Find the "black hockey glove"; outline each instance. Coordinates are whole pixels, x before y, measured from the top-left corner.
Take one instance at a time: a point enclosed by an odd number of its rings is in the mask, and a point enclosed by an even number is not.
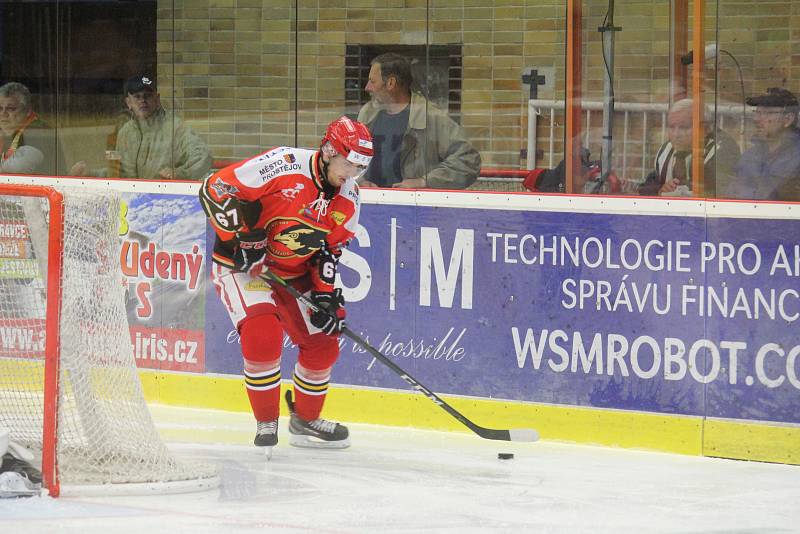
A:
[[[340,250],[333,251],[325,244],[312,258],[311,263],[314,268],[312,272],[312,277],[314,280],[314,287],[320,288],[327,287],[333,291],[339,258],[342,255]]]
[[[310,320],[311,324],[326,334],[331,335],[339,334],[346,325],[345,317],[344,300],[341,289],[337,288],[332,292],[324,292],[312,291],[310,295],[311,301],[321,310],[317,311],[311,311]]]
[[[234,270],[249,273],[254,276],[258,275],[263,265],[266,251],[267,239],[266,231],[262,229],[258,229],[250,232],[238,232],[237,236],[239,243],[234,255]]]

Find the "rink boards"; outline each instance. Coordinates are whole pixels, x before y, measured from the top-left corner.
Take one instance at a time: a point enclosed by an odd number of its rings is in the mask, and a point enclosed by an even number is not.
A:
[[[484,427],[535,427],[548,439],[800,464],[800,341],[796,335],[800,309],[800,205],[790,204],[450,192],[362,190],[361,228],[342,260],[341,281],[348,304],[349,325],[416,378]],[[120,260],[128,288],[127,305],[134,351],[150,401],[248,412],[237,337],[207,278],[212,237],[195,197],[197,184],[72,179],[64,183],[92,183],[121,190],[126,203]],[[458,430],[463,428],[426,398],[409,392],[404,382],[349,341],[344,340],[325,414],[342,420]],[[282,377],[291,378],[294,348],[287,339]],[[15,181],[46,181],[17,177]]]

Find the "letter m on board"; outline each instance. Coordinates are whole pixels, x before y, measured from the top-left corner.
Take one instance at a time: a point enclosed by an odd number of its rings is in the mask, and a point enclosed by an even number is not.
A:
[[[458,229],[455,234],[448,266],[445,266],[444,256],[438,228],[426,227],[421,227],[420,246],[420,298],[419,302],[421,306],[431,306],[431,295],[433,291],[433,280],[435,275],[435,284],[440,307],[447,308],[452,308],[459,278],[461,282],[461,309],[472,309],[473,293],[474,239],[474,230]]]

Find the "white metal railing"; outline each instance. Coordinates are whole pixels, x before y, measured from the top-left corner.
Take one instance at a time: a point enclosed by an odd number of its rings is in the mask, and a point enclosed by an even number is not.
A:
[[[615,157],[621,157],[621,170],[623,174],[627,168],[628,158],[634,145],[638,145],[642,161],[646,167],[648,163],[648,144],[647,134],[651,124],[660,126],[662,143],[666,138],[666,116],[669,106],[664,103],[647,103],[615,102],[615,116],[621,117],[622,121],[615,119],[614,135],[616,140],[621,137],[621,141],[615,141],[614,146]],[[528,105],[527,168],[532,169],[536,167],[537,141],[537,126],[544,111],[549,112],[549,131],[546,136],[548,140],[548,149],[546,153],[546,166],[552,168],[558,163],[554,160],[555,128],[553,127],[557,115],[563,116],[564,100],[550,100],[530,99]],[[730,104],[717,104],[718,126],[724,129],[726,121],[738,121],[738,139],[740,147],[744,148],[746,116],[746,112],[742,105]],[[584,145],[589,146],[589,134],[591,127],[592,111],[603,111],[603,101],[581,101],[582,111],[586,114],[583,127]],[[634,129],[630,128],[631,118],[634,114],[642,115],[642,127]],[[713,113],[713,106],[709,105],[709,111]],[[657,116],[661,120],[653,120]]]

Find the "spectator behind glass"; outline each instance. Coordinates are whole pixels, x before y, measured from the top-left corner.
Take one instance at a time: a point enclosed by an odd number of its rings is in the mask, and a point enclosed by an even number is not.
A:
[[[582,140],[580,155],[581,166],[579,175],[573,176],[573,184],[576,193],[581,190],[587,194],[630,194],[631,182],[617,176],[613,169],[607,172],[603,172],[601,159],[592,160],[590,150],[585,145],[600,143],[603,133],[601,128],[595,127],[589,127],[586,137],[582,134],[579,136]],[[565,160],[562,159],[555,168],[536,168],[529,171],[522,184],[525,189],[533,192],[566,193],[566,171]]]
[[[375,156],[366,174],[358,183],[374,187],[464,189],[474,183],[480,173],[481,159],[478,151],[470,144],[462,127],[454,121],[443,111],[431,103],[421,93],[411,93],[412,79],[410,59],[398,54],[388,52],[373,59],[366,87],[372,98],[359,112],[358,120],[368,125],[373,137]]]
[[[33,174],[54,175],[65,170],[65,163],[60,144],[57,140],[56,131],[39,118],[32,108],[30,90],[24,85],[13,81],[0,87],[0,159],[0,172],[15,174]]]
[[[621,189],[621,182],[615,173],[611,172],[606,176],[602,176],[601,161],[590,159],[591,154],[588,148],[582,147],[580,155],[581,165],[581,180],[585,185],[585,193],[602,192],[619,193]],[[562,159],[556,167],[551,169],[543,168],[536,168],[530,171],[523,181],[523,188],[533,192],[545,192],[566,193],[566,173],[565,160]],[[607,185],[608,191],[602,191],[603,185],[595,183],[602,179]],[[597,192],[592,188],[597,187]]]
[[[753,200],[800,200],[800,131],[798,127],[798,101],[794,94],[784,88],[769,88],[764,95],[746,98],[746,104],[756,107],[753,117],[755,131],[752,146],[743,153],[736,167],[736,177],[726,192],[726,197]]]
[[[155,82],[149,76],[137,76],[128,80],[125,85],[125,102],[132,115],[132,119],[125,123],[120,129],[117,137],[116,148],[120,158],[120,176],[126,178],[173,179],[200,180],[207,175],[211,167],[212,159],[206,144],[193,130],[179,119],[170,117],[162,106]],[[81,161],[75,164],[72,169],[72,175],[84,175],[87,171],[85,162]],[[105,171],[97,171],[93,175],[103,175]]]
[[[692,196],[692,116],[693,100],[683,99],[675,102],[669,109],[667,117],[667,140],[659,149],[655,158],[655,167],[646,177],[644,182],[639,188],[639,195],[657,196]],[[740,154],[738,144],[723,130],[713,131],[714,120],[706,114],[702,120],[705,134],[704,147],[704,189],[708,196],[716,196],[718,184],[730,182],[735,164]]]

